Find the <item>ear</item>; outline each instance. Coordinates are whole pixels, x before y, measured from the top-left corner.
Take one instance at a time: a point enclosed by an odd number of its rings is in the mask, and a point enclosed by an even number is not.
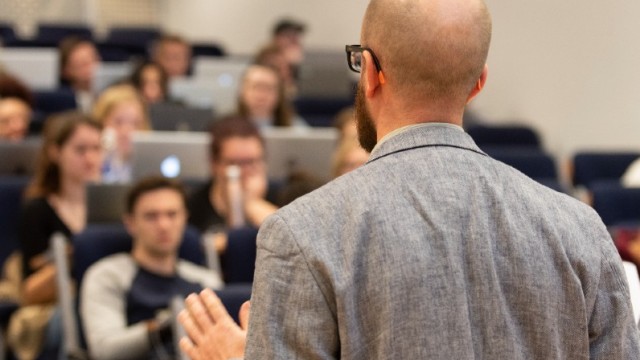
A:
[[[471,102],[480,92],[483,89],[487,79],[488,71],[488,66],[486,63],[482,72],[481,75],[476,84],[470,93],[467,99],[467,104]]]
[[[368,51],[365,51],[362,53],[363,61],[361,73],[361,81],[364,80],[363,89],[366,97],[372,97],[382,84],[383,84],[384,78],[381,72],[378,72],[372,57]]]

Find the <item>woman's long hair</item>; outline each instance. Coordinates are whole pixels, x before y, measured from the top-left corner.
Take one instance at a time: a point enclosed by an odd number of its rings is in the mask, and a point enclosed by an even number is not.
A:
[[[102,126],[91,118],[79,112],[71,111],[56,115],[46,121],[43,136],[43,141],[38,158],[35,175],[33,180],[27,189],[26,194],[27,198],[43,197],[59,193],[61,185],[61,171],[58,163],[51,158],[51,151],[54,147],[58,149],[62,148],[68,141],[79,127],[83,125],[94,128],[98,131],[102,131]]]

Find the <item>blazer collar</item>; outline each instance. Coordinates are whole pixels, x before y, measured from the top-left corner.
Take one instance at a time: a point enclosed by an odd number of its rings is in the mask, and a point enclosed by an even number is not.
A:
[[[481,154],[486,155],[475,143],[467,133],[458,129],[445,126],[436,126],[427,125],[423,126],[416,126],[401,132],[387,139],[373,150],[368,161],[371,162],[385,156],[415,148],[430,147],[435,147],[439,146],[461,148]]]

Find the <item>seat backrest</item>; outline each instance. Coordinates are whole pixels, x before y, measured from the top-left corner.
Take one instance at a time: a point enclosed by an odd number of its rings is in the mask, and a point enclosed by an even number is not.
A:
[[[224,279],[226,284],[239,283],[249,283],[253,282],[255,268],[256,254],[256,241],[258,229],[253,227],[244,227],[231,230],[227,233],[227,247],[221,259],[222,268]]]
[[[243,283],[245,284],[234,284],[225,286],[224,289],[214,290],[217,296],[218,296],[232,318],[239,324],[239,311],[243,303],[251,299],[252,284]]]
[[[192,57],[203,56],[220,57],[225,55],[225,51],[219,44],[211,43],[196,43],[192,45]]]
[[[513,146],[524,147],[541,148],[541,143],[540,138],[535,130],[527,126],[522,125],[494,126],[475,125],[468,128],[467,132],[474,140],[479,147],[482,148],[493,146]]]
[[[147,51],[152,44],[152,42],[160,36],[160,30],[154,28],[132,27],[113,27],[109,32],[103,44],[111,46],[117,46],[127,51],[132,55],[146,55]]]
[[[11,44],[17,38],[14,30],[12,26],[8,24],[4,23],[0,23],[0,39],[4,45]]]
[[[40,24],[38,27],[38,32],[35,40],[39,42],[40,44],[48,46],[57,47],[62,40],[70,36],[76,36],[93,42],[93,32],[88,26],[81,24]]]
[[[29,177],[0,176],[0,264],[3,264],[4,262],[12,252],[18,249],[17,226],[19,219],[23,195],[29,181]]]
[[[558,179],[557,169],[553,158],[549,155],[537,149],[528,149],[503,147],[497,148],[491,148],[483,149],[488,155],[517,169],[533,179]]]
[[[594,181],[609,180],[619,180],[633,161],[640,157],[640,153],[636,152],[578,152],[573,159],[573,177],[572,179],[574,186],[583,186],[589,188]]]
[[[131,238],[122,224],[92,224],[85,229],[82,233],[76,235],[73,240],[74,247],[72,276],[76,281],[80,285],[87,269],[94,263],[103,258],[121,252],[126,252],[131,251],[132,246],[132,242]],[[200,240],[200,235],[198,231],[191,227],[187,227],[179,251],[179,257],[200,265],[204,265],[205,261],[205,255]]]
[[[640,188],[623,188],[618,181],[601,181],[592,183],[590,188],[593,198],[593,207],[603,220],[604,224],[610,227],[622,223],[636,223],[640,221]]]
[[[47,116],[53,113],[75,109],[77,106],[75,96],[71,91],[62,89],[64,90],[50,90],[34,91],[34,110],[43,113],[43,115]]]

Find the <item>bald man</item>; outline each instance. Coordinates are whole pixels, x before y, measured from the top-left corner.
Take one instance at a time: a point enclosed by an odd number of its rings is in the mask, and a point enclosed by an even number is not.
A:
[[[357,102],[358,131],[361,145],[372,153],[369,162],[277,212],[261,227],[245,355],[249,359],[639,359],[640,351],[622,264],[604,225],[592,209],[562,194],[552,191],[483,153],[461,128],[464,106],[480,92],[487,78],[486,60],[491,34],[491,18],[482,0],[371,0],[364,18],[360,45],[347,46],[350,68],[361,73]],[[189,298],[188,311],[182,317],[191,339],[183,341],[183,348],[196,360],[222,339],[229,344],[216,348],[237,349],[218,358],[240,356],[237,344],[244,342],[245,331],[234,325],[217,299],[209,294]]]

